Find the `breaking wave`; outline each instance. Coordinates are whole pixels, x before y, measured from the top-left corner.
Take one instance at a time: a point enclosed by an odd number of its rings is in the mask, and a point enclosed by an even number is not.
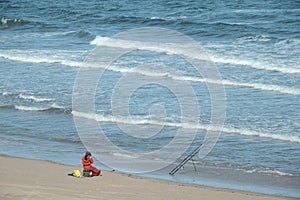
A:
[[[82,63],[83,58],[86,53],[85,51],[71,51],[57,50],[53,51],[41,50],[25,50],[27,51],[13,49],[15,50],[0,50],[0,57],[11,60],[19,61],[24,62],[38,63],[42,63],[59,64],[74,67],[80,67]]]
[[[248,170],[245,172],[250,173],[255,173],[255,172],[257,173],[268,174],[280,176],[294,176],[293,174],[279,171],[280,170],[272,169],[256,169],[252,170]]]
[[[71,113],[71,110],[62,106],[60,106],[55,103],[54,103],[50,106],[39,106],[41,107],[35,106],[29,106],[17,105],[13,106],[16,110],[32,112],[46,112],[44,111],[51,112],[58,112],[67,113]]]
[[[3,27],[7,28],[15,26],[19,26],[24,25],[29,23],[31,22],[22,19],[14,18],[3,18],[5,17],[1,18],[1,23]]]
[[[186,81],[206,83],[211,83],[223,85],[227,86],[240,87],[253,88],[258,90],[276,92],[285,94],[296,95],[300,95],[300,89],[291,87],[275,85],[258,83],[244,83],[227,80],[213,80],[190,76],[180,76],[165,72],[146,71],[145,69],[131,68],[124,68],[116,66],[110,66],[107,70],[123,73],[136,73],[147,76],[154,77],[166,77],[178,81]],[[86,66],[79,60],[85,52],[80,52],[66,51],[58,52],[58,54],[52,55],[51,52],[39,51],[28,51],[24,52],[16,50],[10,51],[0,50],[0,57],[8,59],[20,61],[24,62],[43,63],[57,63],[63,65],[75,67],[93,67],[92,65]],[[97,65],[94,67],[101,68],[106,68],[106,66],[101,66]],[[76,56],[72,55],[75,54]]]
[[[283,66],[276,66],[266,63],[262,63],[255,61],[243,60],[227,58],[223,58],[215,56],[212,56],[212,61],[213,61],[217,63],[228,64],[235,65],[239,65],[246,66],[260,70],[273,71],[279,72],[285,74],[300,74],[300,69]]]
[[[81,117],[105,123],[110,123],[134,125],[144,125],[161,126],[165,126],[190,130],[218,131],[227,134],[235,134],[249,136],[259,137],[263,138],[267,138],[289,142],[300,143],[300,137],[293,135],[281,135],[277,134],[267,133],[251,130],[245,128],[219,127],[213,127],[208,124],[184,123],[167,121],[157,120],[150,120],[144,117],[136,116],[131,118],[119,116],[106,116],[98,114],[87,113],[72,111],[73,116]]]
[[[187,81],[205,83],[209,83],[227,86],[251,88],[264,91],[276,92],[285,94],[296,95],[300,95],[300,89],[291,87],[275,85],[258,83],[244,83],[227,80],[215,80],[202,78],[194,76],[182,76],[174,75],[168,72],[163,72],[147,71],[143,69],[133,68],[123,68],[115,66],[110,66],[107,70],[123,73],[137,73],[145,76],[156,77],[164,77],[178,81]],[[96,67],[100,67],[102,66],[97,65]]]
[[[118,48],[129,49],[134,49],[154,51],[156,52],[187,56],[194,59],[205,60],[209,60],[209,58],[203,54],[199,56],[199,53],[194,53],[195,46],[192,44],[168,43],[143,42],[139,41],[133,41],[118,39],[111,38],[107,37],[97,36],[91,43],[92,45],[101,46],[105,46]],[[240,60],[227,58],[221,58],[212,56],[211,61],[225,64],[242,65],[261,70],[274,71],[291,74],[300,74],[300,69],[296,68],[290,68],[283,66],[274,66],[266,64],[261,64],[255,61]]]
[[[35,102],[48,102],[53,100],[49,98],[44,98],[36,97],[32,95],[28,95],[20,94],[19,97],[20,98],[28,100],[31,100]]]

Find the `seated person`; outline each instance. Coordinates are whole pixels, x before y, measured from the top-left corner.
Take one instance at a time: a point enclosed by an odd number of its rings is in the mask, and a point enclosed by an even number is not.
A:
[[[90,152],[87,151],[85,155],[82,157],[82,161],[83,169],[86,170],[91,170],[92,172],[92,176],[99,176],[101,172],[101,170],[99,170],[95,167],[91,165],[95,162],[94,161]]]

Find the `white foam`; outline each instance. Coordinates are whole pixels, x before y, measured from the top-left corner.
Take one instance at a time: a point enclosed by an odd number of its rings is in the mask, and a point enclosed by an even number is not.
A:
[[[1,18],[1,23],[4,25],[6,25],[10,22],[16,23],[21,22],[23,21],[21,19],[11,18]]]
[[[238,39],[239,40],[244,41],[248,41],[252,42],[255,41],[259,41],[266,42],[271,40],[271,38],[267,36],[259,35],[255,35],[257,36],[245,36]]]
[[[278,92],[280,93],[294,95],[300,95],[300,89],[291,87],[275,85],[258,83],[240,83],[232,81],[227,80],[223,80],[222,83],[224,85],[232,86],[245,87],[252,88],[264,91]]]
[[[19,61],[23,62],[40,63],[51,63],[49,64],[56,63],[73,67],[80,67],[82,63],[81,60],[82,55],[86,52],[70,51],[63,51],[59,50],[55,51],[39,50],[28,50],[24,51],[20,50],[0,50],[0,57],[11,60]]]
[[[227,86],[242,87],[251,88],[264,91],[276,92],[285,94],[296,95],[300,95],[300,89],[291,87],[281,86],[268,84],[256,83],[243,83],[227,80],[215,80],[202,78],[194,76],[180,76],[172,74],[169,72],[162,72],[148,71],[143,68],[142,69],[136,68],[122,68],[115,66],[110,66],[107,70],[123,73],[136,73],[147,76],[154,77],[164,77],[178,81],[187,81],[205,83],[209,83],[222,85]],[[103,67],[98,65],[97,65],[94,67]],[[89,67],[93,67],[91,64]]]
[[[197,77],[185,76],[178,76],[168,75],[169,78],[180,81],[188,81],[205,83],[220,84],[218,85],[230,86],[243,87],[252,88],[265,91],[277,92],[287,94],[296,95],[300,95],[300,89],[291,87],[281,86],[268,84],[256,83],[243,83],[227,80],[216,80],[201,78]]]
[[[92,120],[97,120],[96,116],[97,115],[93,113],[89,113],[74,111],[70,112],[72,113],[72,115],[79,117],[80,117]]]
[[[49,108],[37,107],[23,106],[15,106],[15,109],[23,111],[43,111],[48,109]]]
[[[14,93],[10,92],[3,92],[2,95],[5,96],[12,95]]]
[[[41,98],[30,95],[28,95],[20,94],[19,97],[23,99],[31,100],[37,102],[45,102],[52,101],[52,99],[48,98]]]
[[[227,85],[227,86],[244,87],[252,88],[265,91],[270,91],[294,95],[300,95],[300,89],[289,87],[274,85],[270,85],[258,83],[242,83],[226,80],[219,81],[200,78],[199,77],[185,76],[181,76],[173,75],[167,72],[162,72],[148,71],[144,69],[133,68],[133,69],[114,66],[110,66],[107,70],[124,73],[138,73],[146,76],[155,77],[167,77],[174,80],[181,81],[188,81],[206,83],[211,83]],[[57,56],[52,55],[54,52],[42,51],[25,51],[27,52],[16,50],[10,51],[0,50],[0,57],[3,57],[9,59],[26,62],[41,63],[59,63],[63,65],[71,66],[75,67],[93,67],[93,65],[85,66],[79,61],[75,61],[69,60],[63,56],[67,54],[70,57],[73,53],[79,55],[77,54],[81,55],[85,52],[64,52],[66,51],[60,52],[62,56],[59,56],[59,51]],[[95,65],[95,67],[99,68],[101,67],[106,68],[103,66]],[[35,54],[37,56],[31,56]]]
[[[54,103],[50,106],[44,106],[40,107],[36,106],[27,106],[15,105],[14,108],[21,111],[42,111],[61,110],[66,111],[66,108],[55,103]]]
[[[281,40],[277,42],[276,43],[275,45],[280,47],[282,48],[291,47],[291,46],[295,47],[299,47],[300,43],[300,39],[283,39],[285,40]]]
[[[223,129],[225,133],[230,133],[244,135],[249,136],[253,136],[265,138],[269,138],[278,140],[287,141],[291,142],[300,143],[300,137],[295,135],[284,135],[269,133],[265,132],[255,131],[244,128],[238,128],[226,127]]]
[[[136,68],[133,69],[114,66],[109,66],[108,70],[124,73],[138,73],[146,76],[159,77],[166,77],[174,80],[181,81],[188,81],[206,83],[210,83],[221,84],[226,86],[243,87],[253,88],[258,90],[276,92],[293,95],[300,95],[300,89],[291,87],[275,85],[258,83],[243,83],[227,80],[218,81],[214,80],[205,79],[198,77],[173,75],[167,72],[162,72],[148,71],[144,69],[140,69]],[[66,51],[58,51],[56,56],[54,52],[35,50],[25,51],[15,50],[0,50],[0,57],[8,59],[20,61],[24,62],[43,63],[57,63],[68,66],[77,67],[93,67],[92,63],[88,66],[83,66],[81,61],[75,61],[86,52]],[[300,73],[300,70],[296,69],[277,69],[279,70],[292,73]],[[105,42],[113,40],[109,38],[100,37],[99,39],[93,42],[99,44],[101,40]],[[151,47],[150,45],[149,49],[153,49],[159,51],[163,51],[164,47]],[[138,44],[131,44],[131,46],[129,41],[128,43],[124,44],[128,48],[132,48]],[[106,68],[106,66],[95,65],[94,67],[101,67]],[[67,59],[72,57],[76,57],[72,61]],[[120,44],[113,44],[117,46]],[[123,41],[120,41],[122,45]],[[146,49],[149,47],[145,47]],[[235,64],[237,64],[234,60]],[[72,55],[75,54],[76,56]]]
[[[239,65],[245,66],[261,70],[272,71],[274,71],[286,74],[300,74],[300,69],[298,68],[294,68],[283,66],[276,66],[269,63],[264,62],[260,61],[260,62],[248,60],[244,60],[227,58],[215,56],[212,56],[211,58],[213,62],[222,63],[224,64]]]
[[[103,46],[118,48],[128,49],[132,49],[145,50],[157,52],[162,53],[172,54],[179,55],[188,56],[186,57],[193,58],[203,60],[209,60],[208,56],[207,55],[204,51],[204,49],[199,49],[199,47],[193,43],[169,43],[153,42],[133,41],[129,40],[115,39],[106,37],[96,36],[96,38],[92,41],[91,42],[92,45]],[[198,50],[202,50],[202,52],[200,51]],[[197,49],[197,51],[194,50]]]
[[[213,127],[208,124],[186,123],[171,122],[167,121],[157,120],[150,120],[145,117],[127,117],[117,116],[119,117],[113,116],[106,116],[97,114],[72,111],[73,116],[82,117],[106,123],[117,123],[133,125],[146,125],[161,126],[165,126],[185,129],[190,130],[198,130],[213,131],[218,132],[216,131],[221,131],[222,133],[243,135],[274,139],[284,141],[291,142],[300,143],[300,137],[293,135],[282,135],[276,134],[257,131],[251,130],[244,128],[222,127]]]
[[[65,107],[63,106],[58,105],[57,103],[53,103],[51,106],[52,108],[61,109],[65,109]]]
[[[272,169],[253,169],[251,170],[246,170],[247,173],[253,173],[257,172],[255,173],[271,174],[281,176],[294,176],[293,174],[279,171],[280,170]]]
[[[112,47],[116,48],[131,49],[147,50],[157,52],[170,54],[181,55],[194,59],[206,60],[220,63],[236,65],[241,65],[261,70],[274,71],[283,73],[294,74],[300,74],[300,69],[295,67],[293,68],[285,66],[277,66],[273,64],[269,63],[263,63],[255,61],[247,60],[234,59],[230,58],[219,57],[215,55],[210,58],[203,52],[203,54],[199,54],[199,51],[195,51],[196,46],[192,43],[188,44],[174,43],[145,42],[139,41],[133,41],[117,39],[105,37],[97,36],[91,43],[92,45]],[[266,39],[265,37],[262,38]]]
[[[166,20],[166,18],[155,16],[154,17],[150,17],[151,20]]]
[[[278,170],[273,169],[275,170],[267,169],[265,170],[259,170],[256,172],[263,173],[272,174],[282,176],[295,176],[293,174],[282,172]]]
[[[130,153],[132,154],[117,153],[119,152],[115,153],[109,153],[113,156],[114,156],[122,158],[130,158],[128,159],[133,158],[137,158],[140,156]]]

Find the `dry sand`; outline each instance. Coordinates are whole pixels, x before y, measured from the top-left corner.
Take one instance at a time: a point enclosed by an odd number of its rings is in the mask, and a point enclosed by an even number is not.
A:
[[[114,199],[125,199],[130,200],[139,199],[144,199],[148,200],[153,199],[168,199],[172,200],[177,199],[184,200],[191,199],[214,200],[212,199],[233,200],[268,200],[291,199],[289,198],[272,196],[254,193],[237,191],[233,190],[212,188],[208,187],[183,184],[154,179],[142,178],[127,175],[104,171],[103,176],[88,178],[77,178],[66,175],[76,169],[81,169],[80,167],[68,166],[46,161],[33,160],[27,159],[4,156],[0,156],[0,200],[21,199],[39,200],[50,199],[59,199],[63,200],[68,199],[103,199],[107,200]]]

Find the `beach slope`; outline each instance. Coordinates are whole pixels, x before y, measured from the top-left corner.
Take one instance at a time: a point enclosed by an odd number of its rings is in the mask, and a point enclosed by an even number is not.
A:
[[[271,200],[290,199],[290,198],[271,196],[260,194],[223,189],[219,189],[171,182],[160,180],[144,178],[104,171],[103,176],[90,178],[77,178],[66,175],[76,169],[80,169],[80,167],[68,166],[52,162],[11,157],[2,155],[0,157],[0,199],[6,200],[23,199],[39,200],[42,199],[73,199],[125,199],[129,200],[140,199],[144,199],[148,200],[153,199],[204,199],[241,200]]]

